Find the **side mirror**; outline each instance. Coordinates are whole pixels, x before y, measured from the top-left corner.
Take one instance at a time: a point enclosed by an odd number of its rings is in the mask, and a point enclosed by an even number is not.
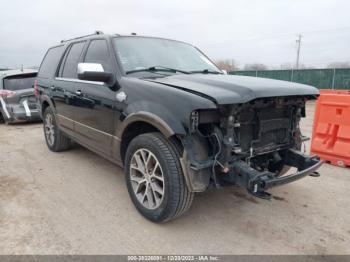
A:
[[[98,63],[79,63],[78,66],[77,71],[78,75],[78,79],[83,80],[101,82],[108,82],[112,79],[112,74],[108,72],[105,72],[102,65]]]

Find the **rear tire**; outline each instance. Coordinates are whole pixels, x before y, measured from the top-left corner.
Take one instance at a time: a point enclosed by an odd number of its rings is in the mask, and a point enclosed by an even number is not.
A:
[[[0,111],[0,124],[7,124],[7,122],[4,117],[2,113]]]
[[[125,174],[128,191],[132,201],[136,208],[144,217],[153,222],[160,223],[168,221],[181,215],[187,211],[191,205],[194,194],[188,190],[179,160],[181,151],[179,147],[175,146],[173,142],[168,140],[161,133],[146,133],[138,136],[132,140],[127,149],[125,163]]]
[[[71,144],[71,140],[65,135],[60,131],[57,125],[56,117],[51,108],[47,107],[44,112],[43,119],[44,134],[47,146],[51,151],[56,152],[64,151],[69,149]]]

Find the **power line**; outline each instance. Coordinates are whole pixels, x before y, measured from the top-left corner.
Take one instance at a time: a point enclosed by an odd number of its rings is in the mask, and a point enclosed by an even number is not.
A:
[[[237,43],[247,41],[254,41],[268,39],[284,38],[289,37],[296,34],[297,33],[280,33],[282,34],[271,35],[269,36],[257,37],[239,38],[238,39],[236,42],[228,42],[208,43],[203,45],[203,46],[207,46],[224,45],[237,45]],[[333,31],[346,30],[350,30],[350,27],[338,27],[340,28],[324,29],[320,30],[304,31],[299,33],[304,35],[306,34],[323,33]]]

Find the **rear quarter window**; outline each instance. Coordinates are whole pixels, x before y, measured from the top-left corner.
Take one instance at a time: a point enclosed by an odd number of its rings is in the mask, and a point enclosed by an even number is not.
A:
[[[57,68],[58,65],[64,50],[64,46],[63,45],[61,46],[53,47],[48,50],[42,62],[39,70],[38,77],[47,78],[49,78],[55,75]]]

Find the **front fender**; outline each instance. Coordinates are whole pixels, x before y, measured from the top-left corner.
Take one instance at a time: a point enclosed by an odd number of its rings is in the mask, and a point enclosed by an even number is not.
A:
[[[164,131],[166,136],[171,134],[186,135],[186,130],[189,124],[191,112],[194,110],[203,109],[213,109],[217,107],[213,102],[205,98],[195,94],[174,88],[169,87],[165,85],[135,78],[124,77],[120,79],[121,90],[126,93],[127,97],[126,101],[120,105],[119,111],[121,112],[122,116],[119,125],[124,127],[124,122],[129,121],[129,117],[133,118],[137,116],[141,116],[150,121],[151,124],[158,125],[157,128]],[[163,121],[157,121],[157,119],[161,119]],[[159,128],[164,126],[165,124],[166,128]],[[150,113],[145,115],[144,112]]]

